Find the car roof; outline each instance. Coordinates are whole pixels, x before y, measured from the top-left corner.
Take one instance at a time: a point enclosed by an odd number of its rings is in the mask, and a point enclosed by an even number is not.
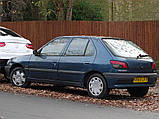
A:
[[[105,39],[103,38],[110,39],[125,39],[123,38],[116,37],[106,36],[96,36],[82,35],[74,35],[72,36],[60,36],[58,37],[69,38],[79,38],[77,37],[84,38],[94,38]]]
[[[8,29],[8,28],[0,26],[0,28],[7,29]],[[9,28],[9,30],[10,30],[10,29]]]
[[[0,26],[0,28],[7,29],[11,30],[12,29],[2,26]]]

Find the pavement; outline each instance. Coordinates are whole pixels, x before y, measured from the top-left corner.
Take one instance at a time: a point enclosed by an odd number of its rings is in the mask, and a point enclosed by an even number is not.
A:
[[[143,112],[135,111],[130,109],[120,108],[105,106],[95,105],[86,103],[82,103],[56,99],[32,96],[28,95],[16,94],[0,92],[0,119],[51,119],[159,119],[159,113],[151,112]]]

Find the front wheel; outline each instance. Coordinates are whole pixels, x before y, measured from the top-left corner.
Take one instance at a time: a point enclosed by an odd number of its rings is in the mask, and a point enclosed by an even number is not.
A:
[[[109,93],[109,89],[108,89],[106,81],[102,75],[100,74],[95,74],[91,75],[88,79],[87,86],[88,94],[90,97],[97,98],[103,98],[107,97]]]
[[[148,93],[149,87],[136,87],[134,88],[129,88],[127,89],[129,93],[132,97],[142,97],[146,95]]]
[[[11,72],[10,77],[10,79],[12,84],[19,87],[26,87],[30,84],[27,80],[25,72],[24,72],[23,68],[19,67],[14,68]]]

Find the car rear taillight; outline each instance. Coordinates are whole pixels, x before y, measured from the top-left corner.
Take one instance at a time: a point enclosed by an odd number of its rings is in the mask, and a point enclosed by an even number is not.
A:
[[[118,69],[127,69],[128,67],[128,66],[125,62],[117,61],[111,61],[111,63],[113,67],[113,68]]]
[[[30,49],[34,49],[33,48],[32,44],[26,44],[26,47]]]
[[[4,42],[0,42],[0,47],[4,47],[6,44]]]
[[[155,69],[156,68],[156,64],[154,63],[153,62],[152,69]]]

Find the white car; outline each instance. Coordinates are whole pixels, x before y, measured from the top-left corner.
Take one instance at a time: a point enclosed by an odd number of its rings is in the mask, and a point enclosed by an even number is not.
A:
[[[9,29],[8,29],[4,27],[0,27],[0,73],[5,74],[4,66],[5,66],[8,60],[8,59],[19,56],[24,55],[32,54],[33,52],[33,50],[32,43],[28,40],[24,38],[18,34]]]

